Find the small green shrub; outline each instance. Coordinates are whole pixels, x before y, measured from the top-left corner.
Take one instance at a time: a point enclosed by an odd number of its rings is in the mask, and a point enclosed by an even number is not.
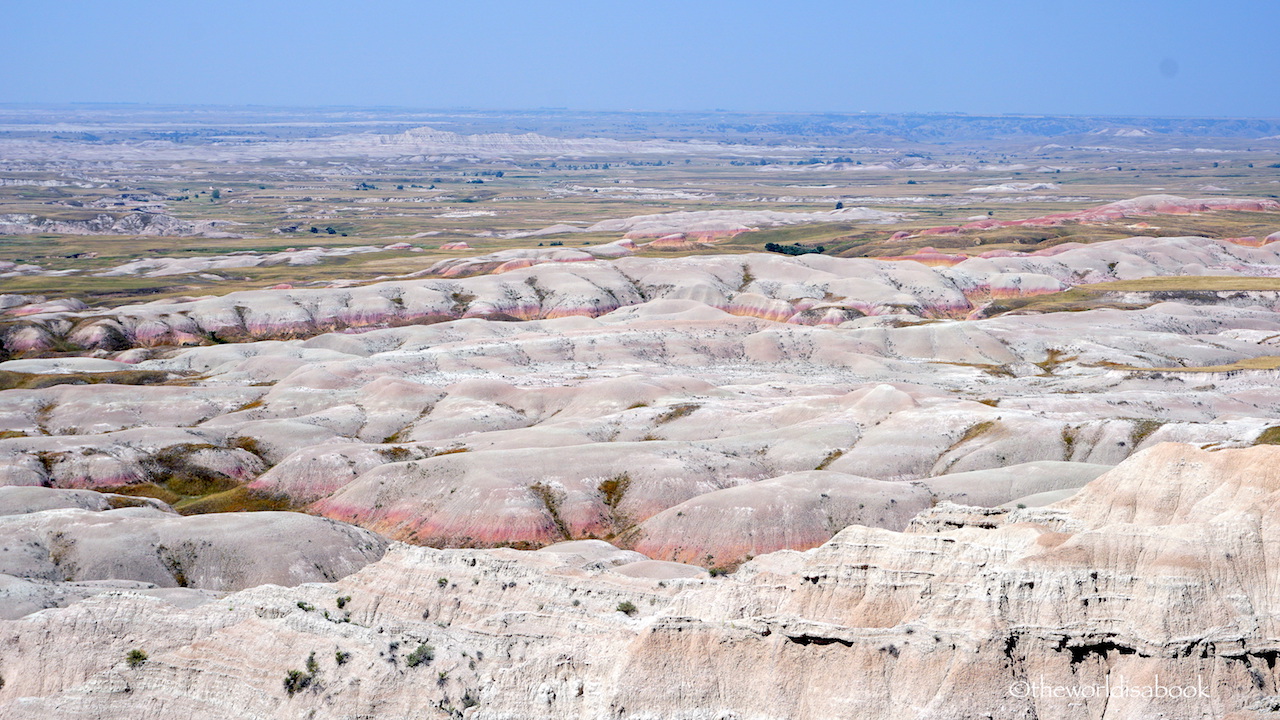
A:
[[[315,607],[303,601],[297,601],[297,607],[307,612],[315,611]]]
[[[308,657],[305,664],[306,669],[309,674],[314,676],[319,670],[319,665],[314,652],[311,652]]]
[[[339,650],[335,650],[335,661],[338,666],[344,665],[351,657],[350,653]]]
[[[429,664],[434,658],[434,648],[430,645],[423,643],[408,656],[406,662],[409,667],[416,667],[422,664]]]
[[[336,603],[338,609],[343,609],[351,600],[351,596],[342,596],[337,598]]]
[[[637,611],[637,607],[630,601],[622,601],[617,605],[616,610],[629,616],[634,615]]]
[[[139,649],[133,649],[128,652],[126,656],[126,661],[131,668],[137,668],[143,665],[147,661],[148,657],[147,653]]]
[[[291,670],[287,672],[283,682],[284,688],[290,697],[310,686],[313,680],[312,676],[299,670]]]
[[[448,586],[449,582],[447,578],[442,577],[437,580],[437,584],[440,588],[444,588]]]

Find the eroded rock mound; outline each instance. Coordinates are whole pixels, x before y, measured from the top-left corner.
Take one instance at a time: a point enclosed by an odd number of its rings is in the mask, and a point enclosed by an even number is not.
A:
[[[8,308],[1,328],[4,348],[14,354],[46,352],[54,347],[105,350],[305,337],[337,330],[421,324],[475,316],[522,320],[599,316],[659,299],[690,299],[731,314],[805,325],[835,325],[869,316],[907,314],[928,319],[969,317],[993,302],[1062,291],[1073,285],[1158,276],[1276,276],[1278,244],[1250,247],[1215,238],[1136,238],[1084,245],[1068,243],[1028,255],[999,251],[967,259],[939,254],[909,258],[917,262],[811,255],[794,258],[764,255],[657,258],[624,257],[631,249],[620,243],[580,249],[557,248],[502,251],[478,257],[443,260],[427,271],[442,277],[393,281],[352,288],[284,289],[236,292],[219,297],[183,298],[104,309],[35,304]]]
[[[547,261],[496,274],[397,281],[341,290],[274,290],[101,309],[29,296],[8,296],[9,338],[37,343],[104,343],[98,358],[36,357],[0,363],[0,485],[51,486],[157,496],[184,513],[250,509],[307,510],[410,542],[443,546],[535,546],[594,537],[636,547],[656,558],[723,567],[777,548],[817,546],[850,522],[898,530],[925,501],[1038,507],[1065,498],[1100,470],[1163,440],[1230,448],[1271,440],[1280,402],[1275,376],[1280,355],[1280,301],[1275,292],[1197,295],[1199,285],[1277,275],[1279,249],[1202,238],[1135,238],[1015,256],[1008,252],[944,263],[766,255],[600,259],[575,249],[552,248],[523,259]],[[980,308],[1078,283],[1142,277],[1173,279],[1191,289],[1079,312],[1020,311],[974,320]]]
[[[648,556],[715,566],[736,564],[742,559],[782,549],[804,550],[822,544],[842,528],[855,524],[902,530],[913,516],[931,505],[934,497],[926,490],[913,484],[880,481],[828,471],[811,471],[791,474],[699,495],[650,517],[625,534],[621,540]]]
[[[985,219],[967,223],[958,227],[938,227],[920,231],[922,235],[948,234],[1005,227],[1051,227],[1071,223],[1100,223],[1135,217],[1143,217],[1160,214],[1182,215],[1196,213],[1224,211],[1272,212],[1280,210],[1280,202],[1271,199],[1229,198],[1212,198],[1190,199],[1172,195],[1148,195],[1114,202],[1088,209],[1054,214],[1021,220],[1006,221],[991,219]],[[977,188],[968,192],[1019,192],[1024,190],[1003,188],[1013,188],[1016,184]]]
[[[287,715],[333,718],[364,714],[427,718],[456,716],[464,706],[472,717],[765,718],[913,717],[1074,718],[1262,718],[1279,692],[1280,673],[1271,659],[1280,643],[1276,614],[1276,526],[1268,521],[1280,501],[1280,447],[1208,452],[1186,445],[1161,443],[1098,478],[1067,503],[1043,509],[966,513],[958,505],[944,511],[954,522],[919,526],[906,533],[853,525],[817,549],[761,555],[727,578],[663,577],[625,569],[646,564],[597,543],[539,551],[427,549],[396,545],[386,557],[333,584],[258,588],[186,610],[146,597],[105,596],[0,625],[0,642],[9,649],[0,660],[0,711],[12,718],[110,718],[130,714],[242,718]],[[1077,688],[1108,685],[1138,688],[1112,697],[1031,694],[1028,685]],[[1157,685],[1197,688],[1190,698],[1141,692]],[[130,668],[124,655],[139,646],[149,654],[145,663]],[[292,669],[309,680],[291,691],[281,682]]]
[[[10,552],[0,552],[0,572],[18,577],[72,581],[124,579],[151,583],[163,587],[195,587],[216,590],[234,590],[269,583],[288,585],[338,578],[380,557],[387,542],[375,534],[330,520],[287,512],[225,513],[183,517],[149,508],[126,508],[101,511],[59,509],[0,518],[0,541]]]
[[[134,212],[116,215],[101,213],[91,218],[76,220],[59,219],[28,214],[0,214],[0,234],[11,235],[47,234],[80,235],[169,236],[176,237],[199,236],[229,238],[237,238],[242,236],[227,233],[223,228],[234,224],[226,221],[187,221],[168,215],[157,213]]]
[[[286,512],[232,513],[182,517],[157,500],[83,491],[32,487],[0,487],[0,617],[17,617],[39,609],[61,605],[94,594],[116,590],[140,591],[182,602],[196,602],[222,593],[270,583],[287,586],[338,579],[382,557],[388,541],[373,533],[327,519]]]

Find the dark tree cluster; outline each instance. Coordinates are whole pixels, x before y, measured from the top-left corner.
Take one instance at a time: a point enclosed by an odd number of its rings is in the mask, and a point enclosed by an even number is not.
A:
[[[825,247],[820,245],[813,247],[801,245],[797,243],[789,246],[771,242],[765,244],[765,251],[794,256],[817,253],[817,254],[825,253]]]

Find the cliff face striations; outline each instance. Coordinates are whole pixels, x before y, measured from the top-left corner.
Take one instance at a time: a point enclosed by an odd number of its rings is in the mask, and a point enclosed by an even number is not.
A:
[[[1089,484],[1069,501],[1041,509],[985,511],[947,504],[923,514],[903,533],[852,525],[817,549],[764,554],[727,577],[713,578],[592,541],[537,550],[430,550],[396,544],[386,557],[335,583],[250,589],[185,610],[142,596],[105,596],[0,624],[1,713],[8,718],[223,717],[725,718],[1025,718],[1259,717],[1276,702],[1280,645],[1276,584],[1279,533],[1271,519],[1280,508],[1280,448],[1210,451],[1168,442],[1144,451]],[[1112,686],[1192,686],[1208,697],[1025,698],[1027,685],[1083,687]],[[291,669],[307,679],[290,694],[283,681]],[[134,668],[124,658],[135,647],[149,658]]]

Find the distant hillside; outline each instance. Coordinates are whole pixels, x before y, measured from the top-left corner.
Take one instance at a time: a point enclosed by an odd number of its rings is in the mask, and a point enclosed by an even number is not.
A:
[[[426,125],[438,131],[464,134],[535,134],[560,139],[608,138],[615,140],[699,140],[754,145],[819,143],[827,145],[887,142],[954,143],[1081,138],[1166,142],[1177,138],[1244,140],[1280,137],[1280,119],[1119,117],[1028,115],[974,115],[935,113],[860,113],[628,112],[575,111],[562,109],[485,111],[396,108],[282,108],[76,105],[72,106],[21,106],[0,104],[0,138],[50,138],[80,141],[158,140],[196,144],[214,142],[229,135],[261,141],[315,138],[362,132],[396,134]]]
[[[935,114],[857,114],[853,115],[779,116],[772,118],[760,118],[723,116],[707,127],[715,132],[725,134],[827,137],[885,136],[923,142],[1059,137],[1088,135],[1121,136],[1169,136],[1239,138],[1249,139],[1280,135],[1280,120],[1270,119],[1159,118],[1139,117],[1033,116],[982,116]]]

